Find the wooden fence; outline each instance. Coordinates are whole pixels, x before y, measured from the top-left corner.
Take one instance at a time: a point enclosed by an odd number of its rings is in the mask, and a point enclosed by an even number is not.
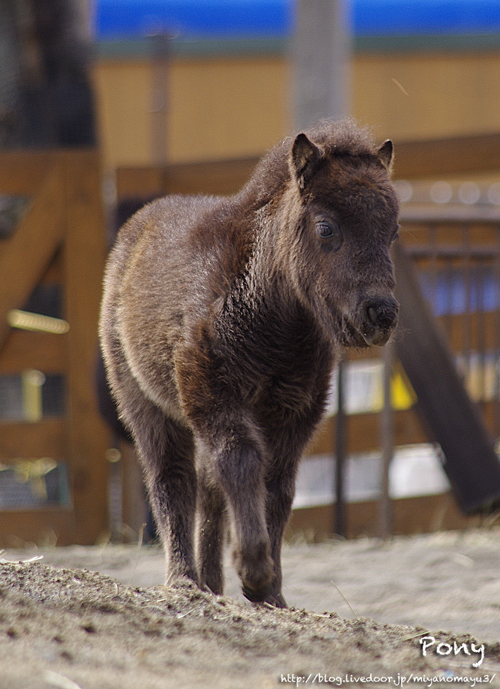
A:
[[[14,389],[17,379],[28,380],[25,372],[37,372],[23,396],[35,395],[35,404],[15,415],[6,402],[0,422],[0,476],[13,475],[14,488],[30,483],[44,490],[44,467],[59,469],[55,495],[32,507],[29,499],[16,504],[6,503],[6,495],[0,491],[0,545],[11,545],[25,542],[94,543],[107,525],[107,464],[105,454],[109,443],[108,432],[97,412],[94,390],[94,373],[97,348],[97,324],[105,251],[105,239],[98,154],[91,150],[38,152],[1,152],[0,157],[0,193],[2,199],[25,198],[27,207],[19,222],[4,230],[0,243],[0,378],[4,383],[3,390]],[[40,289],[55,287],[59,294],[60,313],[42,317],[27,306]],[[43,391],[37,390],[37,384],[49,379],[59,381],[57,401],[44,410]]]

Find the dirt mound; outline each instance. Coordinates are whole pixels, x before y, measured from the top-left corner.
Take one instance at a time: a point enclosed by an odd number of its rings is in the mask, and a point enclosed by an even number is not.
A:
[[[470,650],[481,647],[471,636],[453,636],[443,632],[431,633],[424,629],[381,624],[365,618],[346,620],[333,613],[319,614],[296,609],[278,610],[269,607],[240,604],[227,597],[215,596],[189,584],[173,587],[133,588],[102,574],[81,569],[59,569],[38,563],[5,563],[0,565],[0,689],[82,689],[200,687],[234,688],[308,684],[355,685],[365,680],[364,686],[401,685],[401,675],[410,684],[410,676],[426,677],[435,683],[438,678],[483,677],[499,673],[489,686],[500,686],[500,644],[484,644],[484,661],[476,670],[471,665],[481,659],[479,651],[467,656],[462,643]],[[434,636],[447,654],[438,656],[435,644],[424,657],[420,640],[425,636]],[[463,648],[456,655],[451,649],[459,646]]]

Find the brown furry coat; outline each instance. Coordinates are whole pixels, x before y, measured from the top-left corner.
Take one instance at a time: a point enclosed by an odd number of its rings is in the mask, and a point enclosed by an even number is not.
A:
[[[186,577],[220,594],[223,588],[221,557],[225,522],[231,526],[235,563],[248,599],[282,606],[280,552],[284,528],[290,512],[299,457],[323,414],[330,375],[342,346],[384,345],[396,325],[398,306],[392,294],[394,279],[389,247],[397,232],[398,203],[389,178],[393,144],[375,145],[368,134],[349,120],[341,123],[325,122],[305,134],[284,141],[263,158],[246,186],[233,198],[168,196],[144,207],[121,230],[107,268],[100,331],[109,380],[123,420],[131,430],[142,462],[152,506],[167,554],[169,583]]]

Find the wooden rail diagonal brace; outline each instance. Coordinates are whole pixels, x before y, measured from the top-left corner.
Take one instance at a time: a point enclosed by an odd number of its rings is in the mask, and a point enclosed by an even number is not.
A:
[[[418,397],[418,407],[424,418],[424,422],[440,445],[444,456],[444,469],[450,481],[456,498],[462,510],[467,513],[486,507],[493,502],[500,499],[500,463],[493,447],[493,441],[483,423],[476,405],[470,398],[458,373],[451,353],[428,306],[423,297],[411,260],[402,245],[397,244],[394,251],[397,281],[396,295],[401,305],[399,331],[396,338],[397,354]]]

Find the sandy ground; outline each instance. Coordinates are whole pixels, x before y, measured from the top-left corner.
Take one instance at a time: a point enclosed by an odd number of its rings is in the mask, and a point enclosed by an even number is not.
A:
[[[284,593],[291,610],[277,610],[248,604],[240,595],[237,579],[228,562],[226,597],[217,597],[193,587],[162,588],[164,562],[159,547],[114,546],[2,552],[0,568],[0,689],[121,689],[186,687],[233,688],[311,685],[342,686],[430,686],[454,683],[500,687],[500,528],[485,531],[449,532],[394,540],[386,544],[366,539],[317,545],[296,544],[284,546]],[[18,562],[35,556],[44,558],[33,562]],[[422,640],[429,646],[424,657]]]

